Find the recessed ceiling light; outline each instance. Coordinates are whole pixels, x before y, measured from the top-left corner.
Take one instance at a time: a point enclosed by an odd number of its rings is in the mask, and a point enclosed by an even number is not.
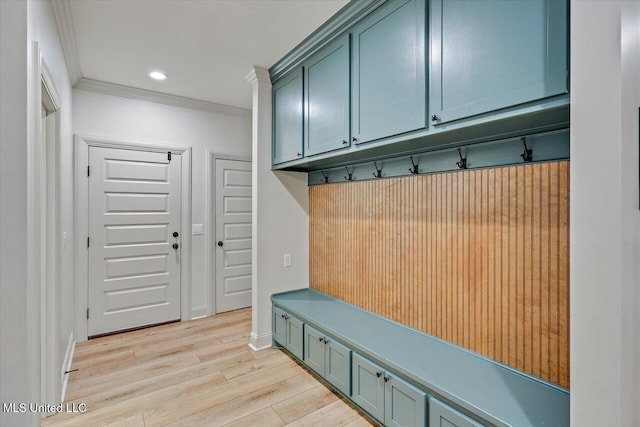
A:
[[[159,80],[165,80],[167,79],[167,75],[165,73],[158,71],[153,71],[148,74],[152,79]]]

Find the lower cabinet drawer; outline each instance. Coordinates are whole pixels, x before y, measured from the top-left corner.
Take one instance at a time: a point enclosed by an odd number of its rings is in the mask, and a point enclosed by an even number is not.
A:
[[[473,420],[443,403],[432,397],[429,400],[429,427],[483,427],[483,425]]]

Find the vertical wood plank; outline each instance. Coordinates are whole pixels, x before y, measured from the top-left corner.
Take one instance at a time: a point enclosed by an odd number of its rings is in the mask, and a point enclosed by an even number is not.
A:
[[[564,387],[569,387],[569,162],[524,165],[317,186],[309,188],[310,230],[309,278],[311,287],[409,326],[452,342]]]

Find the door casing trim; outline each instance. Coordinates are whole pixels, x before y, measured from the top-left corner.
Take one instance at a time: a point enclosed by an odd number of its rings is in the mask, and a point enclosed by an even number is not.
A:
[[[206,289],[207,291],[208,315],[210,316],[216,314],[215,302],[215,275],[216,271],[215,224],[214,216],[216,208],[215,197],[216,181],[216,170],[215,168],[216,160],[231,160],[252,162],[251,156],[245,156],[234,154],[227,154],[211,148],[207,149],[206,189],[205,187],[207,198],[205,220],[205,246],[206,250],[205,259],[205,265],[206,267],[205,276],[207,283]]]
[[[76,269],[75,292],[76,301],[75,306],[76,342],[86,341],[88,337],[88,320],[85,315],[88,305],[88,257],[87,238],[89,234],[88,227],[88,188],[87,171],[89,147],[98,147],[135,150],[140,151],[163,152],[169,151],[181,155],[181,222],[182,248],[180,269],[181,297],[180,307],[181,321],[191,320],[191,287],[192,246],[191,233],[192,215],[191,176],[192,148],[187,146],[149,142],[75,134],[75,160],[74,164],[75,174],[76,227],[75,232],[76,247],[75,258]]]

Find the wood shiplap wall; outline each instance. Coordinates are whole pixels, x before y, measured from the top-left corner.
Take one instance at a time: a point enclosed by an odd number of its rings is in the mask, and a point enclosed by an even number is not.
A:
[[[565,161],[318,186],[310,187],[310,287],[466,348],[563,387],[569,386],[569,162]]]

